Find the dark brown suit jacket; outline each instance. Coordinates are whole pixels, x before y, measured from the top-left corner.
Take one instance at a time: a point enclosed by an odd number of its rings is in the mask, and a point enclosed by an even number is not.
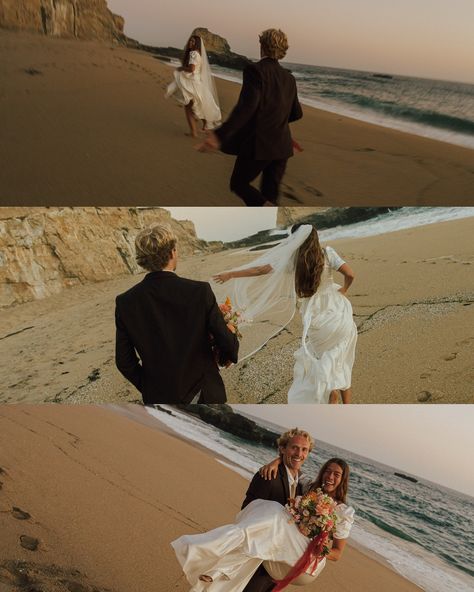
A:
[[[221,144],[221,151],[255,160],[278,160],[285,159],[293,155],[293,147],[289,123],[302,118],[302,110],[298,99],[295,79],[290,72],[282,67],[276,59],[264,58],[257,63],[247,66],[243,73],[243,83],[238,102],[227,120],[216,132]]]
[[[221,361],[237,361],[238,341],[235,335],[228,330],[209,284],[178,277],[174,272],[160,271],[147,274],[141,282],[116,298],[116,364],[120,372],[141,392],[144,404],[165,403],[189,403],[197,393],[201,392],[199,403],[221,403],[226,401],[225,388],[217,366],[211,344],[211,334],[219,351]]]

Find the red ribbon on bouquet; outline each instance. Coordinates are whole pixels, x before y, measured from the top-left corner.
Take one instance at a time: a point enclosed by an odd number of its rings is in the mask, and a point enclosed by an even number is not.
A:
[[[310,565],[314,560],[314,565],[310,573],[313,574],[322,558],[323,549],[328,537],[328,532],[322,532],[310,542],[305,552],[295,565],[291,569],[287,575],[281,580],[275,580],[276,587],[273,588],[272,592],[279,592],[287,586],[300,575],[306,572]]]

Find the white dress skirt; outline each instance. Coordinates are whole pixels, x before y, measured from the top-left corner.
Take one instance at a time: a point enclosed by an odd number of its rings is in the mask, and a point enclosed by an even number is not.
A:
[[[194,72],[188,72],[175,70],[174,75],[174,80],[167,88],[166,97],[173,96],[181,105],[188,105],[192,100],[192,108],[195,118],[206,121],[206,129],[213,129],[219,125],[222,119],[220,108],[216,102],[209,86],[203,81],[201,76],[202,66],[202,58],[198,51],[191,51],[189,55],[189,64],[195,66]]]
[[[325,263],[319,287],[314,295],[300,300],[300,309],[303,325],[302,345],[295,353],[295,361],[293,382],[288,393],[288,404],[328,403],[331,390],[347,390],[351,384],[357,337],[357,328],[354,322],[352,307],[349,299],[339,292],[340,286],[333,279],[333,271],[338,269],[346,262],[329,246],[324,249],[325,255]]]
[[[258,499],[253,501],[237,515],[235,523],[223,526],[202,534],[182,536],[171,543],[177,558],[191,587],[189,592],[241,592],[245,587],[262,562],[271,576],[277,579],[283,578],[304,553],[310,540],[299,531],[284,506],[276,502]],[[341,503],[335,510],[340,518],[335,533],[336,539],[348,538],[354,518],[353,508]],[[310,582],[321,572],[325,565],[327,559],[321,559],[313,576],[308,576]],[[207,575],[213,578],[212,584],[198,579],[202,575]],[[300,577],[305,582],[306,573]],[[306,572],[311,572],[311,566]]]

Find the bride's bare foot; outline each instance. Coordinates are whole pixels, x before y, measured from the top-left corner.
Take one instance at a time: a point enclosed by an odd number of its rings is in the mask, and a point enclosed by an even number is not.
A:
[[[199,576],[199,580],[202,581],[206,582],[211,583],[213,582],[213,578],[207,575],[203,574]]]

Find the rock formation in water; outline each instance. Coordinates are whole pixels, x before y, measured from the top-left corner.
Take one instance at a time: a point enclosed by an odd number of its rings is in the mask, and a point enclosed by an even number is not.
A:
[[[225,38],[211,32],[207,28],[199,27],[192,31],[192,35],[198,35],[203,39],[209,58],[210,63],[233,69],[243,70],[246,65],[250,63],[249,59],[242,55],[232,52],[229,44]],[[183,55],[183,49],[171,47],[159,47],[141,46],[141,48],[161,56],[176,58],[181,59]],[[187,40],[185,39],[183,43],[183,47]]]
[[[187,255],[197,252],[207,252],[207,242],[198,239],[192,221],[175,221],[167,210],[160,208],[109,208],[80,207],[76,208],[0,208],[0,306],[9,306],[45,297],[57,293],[68,287],[90,282],[97,282],[129,274],[136,274],[143,271],[135,262],[134,239],[139,230],[153,223],[165,223],[170,225],[178,236],[180,253]]]
[[[377,207],[353,207],[331,208],[313,208],[301,207],[299,208],[279,208],[277,218],[277,225],[281,228],[285,228],[297,222],[302,222],[315,225],[319,229],[323,229],[346,225],[368,220],[377,216],[399,208]]]
[[[203,421],[227,432],[246,440],[255,442],[274,447],[276,446],[276,441],[280,434],[271,431],[259,425],[254,421],[233,411],[232,407],[226,404],[188,404],[176,406],[187,413],[197,416]],[[158,406],[162,411],[166,411]]]
[[[90,40],[98,40],[128,44],[128,39],[124,33],[124,20],[121,16],[113,14],[108,8],[106,0],[0,0],[0,27],[4,28],[41,33],[52,36]]]

